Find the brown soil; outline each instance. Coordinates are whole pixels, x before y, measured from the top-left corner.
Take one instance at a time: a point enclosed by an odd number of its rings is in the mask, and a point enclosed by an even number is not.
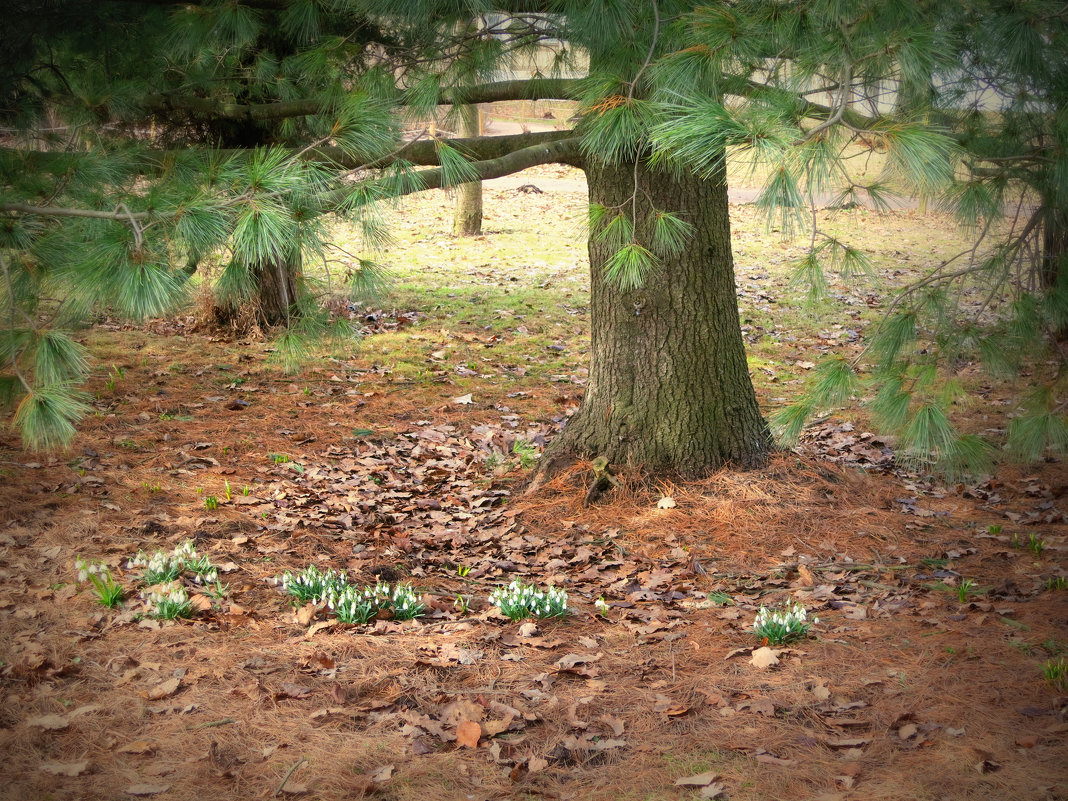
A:
[[[517,437],[541,443],[559,412],[551,392],[512,398],[488,385],[474,404],[454,403],[448,384],[404,384],[365,360],[329,362],[293,381],[279,374],[262,342],[226,340],[171,325],[159,330],[103,328],[93,332],[93,351],[125,372],[110,390],[101,375],[90,387],[97,400],[73,451],[61,459],[22,454],[12,433],[3,433],[0,529],[0,700],[1,797],[13,799],[241,799],[266,797],[422,799],[559,798],[596,799],[688,799],[719,789],[728,799],[1068,799],[1066,698],[1042,678],[1045,663],[1067,649],[1068,591],[1046,589],[1049,579],[1066,575],[1068,476],[1060,461],[1023,473],[1008,470],[981,487],[945,490],[887,472],[865,472],[814,456],[784,455],[759,472],[722,472],[693,485],[626,485],[601,506],[582,506],[589,471],[580,466],[530,498],[518,495],[522,470],[494,477],[484,457],[509,455]],[[294,610],[271,578],[313,562],[346,570],[356,582],[405,577],[427,594],[428,614],[420,620],[351,627],[330,624],[324,610]],[[138,620],[137,572],[124,566],[136,550],[170,549],[188,538],[221,569],[231,592],[190,621]],[[567,588],[574,612],[568,619],[525,626],[500,618],[486,602],[488,589],[515,578]],[[760,604],[800,600],[821,622],[766,669],[750,664],[757,642],[748,629]],[[121,610],[104,610],[74,575],[77,554],[107,560],[131,596]],[[960,604],[955,589],[964,578],[981,590]],[[1026,549],[1031,535],[1046,544],[1040,555]],[[593,609],[599,595],[611,604],[605,617]],[[708,772],[693,787],[673,783]],[[465,614],[453,602],[458,593],[470,602]]]

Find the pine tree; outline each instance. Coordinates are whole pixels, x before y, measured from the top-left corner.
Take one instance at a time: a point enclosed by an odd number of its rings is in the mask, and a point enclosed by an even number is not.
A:
[[[200,262],[225,257],[214,291],[223,307],[254,306],[264,323],[284,326],[282,349],[296,359],[305,340],[332,327],[300,265],[328,245],[327,223],[340,216],[358,226],[366,249],[352,291],[377,280],[374,255],[389,245],[380,207],[403,194],[505,175],[537,164],[566,163],[585,169],[590,186],[592,365],[583,407],[552,445],[543,471],[578,455],[694,476],[725,463],[761,464],[773,446],[748,375],[737,310],[726,201],[725,152],[748,154],[770,175],[758,205],[787,225],[809,226],[812,251],[797,270],[818,292],[824,271],[864,268],[864,254],[819,230],[810,211],[817,197],[880,202],[894,189],[937,199],[976,231],[977,248],[905,290],[860,361],[828,360],[806,399],[779,415],[775,425],[788,441],[810,415],[868,392],[880,421],[901,433],[906,457],[956,470],[978,469],[991,445],[956,432],[949,415],[957,363],[973,357],[1010,372],[1026,354],[1051,353],[1052,333],[1065,330],[1066,55],[1065,11],[1054,2],[762,0],[697,4],[673,0],[184,0],[54,0],[11,26],[0,92],[4,116],[23,132],[0,156],[0,248],[7,327],[0,346],[10,398],[21,398],[15,418],[28,445],[51,447],[69,441],[81,409],[76,388],[87,371],[87,356],[66,332],[102,307],[137,318],[166,313],[182,303]],[[457,110],[482,101],[576,99],[581,113],[573,130],[505,137],[403,138],[402,128],[444,106]],[[1032,458],[1068,442],[1057,380],[1023,403],[1008,440],[1015,453]],[[546,39],[561,43],[554,72],[517,81],[510,71]],[[954,304],[955,288],[987,286],[992,299],[1011,298],[1011,313],[966,312]],[[888,169],[882,179],[858,186],[845,159],[864,147],[885,153]],[[1026,213],[1006,220],[1015,199]]]

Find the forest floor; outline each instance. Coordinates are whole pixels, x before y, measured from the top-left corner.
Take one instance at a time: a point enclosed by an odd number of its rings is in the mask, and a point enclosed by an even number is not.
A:
[[[485,236],[460,241],[448,237],[450,205],[440,192],[411,199],[395,212],[397,243],[385,259],[398,281],[385,301],[353,311],[367,334],[354,353],[322,355],[297,375],[284,375],[268,338],[213,330],[195,313],[136,327],[104,320],[84,335],[98,366],[90,386],[92,408],[70,453],[52,458],[24,453],[13,431],[0,433],[0,795],[10,799],[417,799],[977,799],[1068,799],[1068,688],[1047,682],[1043,670],[1068,654],[1068,471],[1060,460],[1025,469],[1007,466],[978,486],[947,486],[895,469],[892,441],[866,432],[863,414],[832,417],[809,430],[799,451],[780,454],[761,470],[719,472],[700,482],[647,484],[631,478],[596,507],[582,505],[592,472],[582,464],[529,498],[520,491],[536,455],[582,399],[589,343],[588,282],[580,231],[585,200],[569,171],[546,167],[523,182],[565,182],[542,193],[487,187]],[[818,315],[802,309],[788,269],[806,243],[770,233],[749,205],[731,206],[740,304],[754,382],[767,413],[792,398],[821,354],[854,351],[888,297],[886,285],[833,283],[831,306]],[[351,626],[335,623],[326,609],[291,604],[276,578],[312,565],[343,570],[356,584],[411,581],[427,607],[423,618]],[[944,216],[856,211],[834,223],[872,252],[878,272],[892,283],[915,277],[964,244]],[[188,540],[219,569],[221,588],[194,591],[194,618],[167,623],[144,615],[134,554],[171,550]],[[515,579],[567,590],[572,614],[562,619],[512,623],[487,602],[489,590]],[[820,619],[806,638],[767,651],[750,630],[758,607],[798,601]],[[1011,388],[963,371],[976,401],[961,424],[972,431],[1003,427]],[[106,562],[127,596],[115,610],[100,606],[73,566],[77,556]],[[347,269],[341,256],[330,267],[333,281]]]

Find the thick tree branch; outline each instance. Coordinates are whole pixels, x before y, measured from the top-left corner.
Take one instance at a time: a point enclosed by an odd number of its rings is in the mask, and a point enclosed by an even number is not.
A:
[[[535,132],[513,135],[454,138],[441,141],[457,150],[474,163],[502,158],[518,151],[551,144],[574,138],[574,130]],[[410,144],[384,159],[375,160],[375,166],[385,165],[402,159],[419,166],[435,166],[439,164],[437,149],[438,141],[433,139],[423,139]],[[304,156],[305,160],[326,162],[348,169],[357,169],[366,165],[362,161],[353,159],[337,147],[320,147],[309,151]]]
[[[483,161],[495,159],[525,148],[549,144],[574,137],[572,130],[527,133],[503,136],[490,136],[448,139],[444,141],[472,161]],[[358,169],[367,165],[381,166],[403,159],[419,166],[438,166],[437,139],[422,139],[400,147],[387,157],[366,161],[354,159],[338,147],[324,146],[310,149],[301,156],[304,160],[331,164],[344,169]],[[77,169],[82,154],[67,152],[31,151],[0,148],[0,154],[22,161],[27,169],[58,174]],[[144,173],[158,172],[162,165],[183,151],[146,151]],[[212,152],[215,157],[223,159],[243,155],[247,150],[230,149]]]
[[[448,141],[450,145],[459,146],[466,155],[479,158],[470,165],[481,181],[500,177],[542,164],[561,163],[583,168],[584,162],[578,138],[570,131],[537,133],[498,137],[475,137]],[[24,203],[0,203],[0,212],[14,212],[39,216],[92,218],[126,222],[134,226],[136,221],[147,219],[151,216],[148,212],[130,212],[124,209],[113,211],[32,205]],[[399,151],[395,158],[403,157],[415,164],[437,164],[435,141],[413,143],[413,151]],[[417,172],[418,180],[413,192],[441,188],[444,184],[443,170],[437,168]],[[323,196],[319,207],[324,213],[343,207],[351,190],[334,190]],[[306,153],[303,158],[328,160],[342,167],[359,169],[360,163],[347,164],[343,153],[327,153],[321,150]]]
[[[144,110],[157,114],[172,111],[179,111],[232,120],[269,121],[327,113],[329,109],[316,99],[307,99],[258,104],[231,103],[204,98],[175,95],[154,94],[145,97]],[[438,104],[475,104],[517,100],[573,99],[577,96],[579,80],[574,79],[537,79],[504,81],[448,90],[442,93]]]
[[[540,164],[561,163],[583,168],[584,162],[579,138],[574,137],[538,144],[509,152],[499,157],[474,162],[470,164],[480,181],[502,177]],[[442,168],[436,168],[417,172],[418,179],[410,193],[441,188],[445,185]],[[325,212],[344,207],[351,190],[336,190],[322,197],[320,208]],[[506,139],[511,137],[488,137],[492,139]]]
[[[147,212],[116,211],[112,212],[98,210],[61,207],[43,206],[21,203],[1,203],[0,212],[16,212],[38,216],[55,217],[69,217],[90,218],[121,221],[128,221],[146,219],[150,216]]]

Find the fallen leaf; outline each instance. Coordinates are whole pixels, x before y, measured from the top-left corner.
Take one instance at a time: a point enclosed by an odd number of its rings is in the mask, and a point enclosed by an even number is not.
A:
[[[723,795],[726,791],[726,785],[721,782],[717,782],[704,787],[698,794],[699,798],[710,799],[714,799]]]
[[[309,688],[290,682],[282,682],[280,692],[276,694],[279,698],[304,699],[312,692]]]
[[[315,615],[317,610],[315,604],[310,603],[297,610],[296,615],[298,624],[302,626],[308,626],[311,622]]]
[[[127,744],[117,750],[121,753],[126,753],[142,755],[151,753],[155,751],[157,747],[155,743],[145,740],[139,740]]]
[[[624,733],[624,721],[611,715],[606,714],[597,718],[598,721],[604,723],[611,731],[614,736],[619,737]]]
[[[1016,738],[1015,743],[1019,747],[1028,749],[1033,748],[1037,745],[1038,741],[1037,737],[1033,735],[1023,735]]]
[[[382,783],[388,781],[392,777],[395,767],[393,764],[388,764],[377,768],[370,774],[369,774],[372,781],[376,783]]]
[[[677,504],[673,498],[669,497],[661,497],[657,503],[657,509],[669,509],[676,508]]]
[[[293,796],[298,795],[303,795],[309,793],[308,785],[300,783],[288,782],[285,786],[281,788],[281,794]]]
[[[795,764],[795,760],[787,758],[783,758],[777,757],[765,751],[761,750],[754,754],[755,760],[762,763],[783,766],[791,766]]]
[[[764,669],[779,664],[778,656],[782,651],[776,651],[764,646],[753,651],[750,664],[759,669]]]
[[[453,403],[461,405],[466,405],[473,404],[472,393],[466,394],[452,399]]]
[[[52,714],[31,718],[27,721],[28,725],[34,726],[48,730],[59,730],[67,728],[70,724],[69,717]]]
[[[475,749],[478,745],[482,732],[480,724],[472,721],[464,720],[457,725],[456,734],[456,740],[459,746]]]
[[[909,723],[900,727],[897,732],[899,739],[906,740],[914,736],[918,730],[918,726],[915,724]]]
[[[527,621],[519,626],[517,633],[519,637],[528,638],[536,636],[539,632],[538,626],[532,621]]]
[[[847,749],[864,747],[872,742],[871,738],[827,738],[823,741],[829,748],[836,749]]]
[[[40,769],[45,772],[54,775],[73,777],[78,776],[85,772],[89,766],[89,760],[73,763],[66,763],[50,760],[41,763]]]
[[[147,695],[148,700],[158,700],[173,695],[179,689],[181,682],[180,678],[173,677],[155,686]]]
[[[130,795],[139,796],[149,796],[165,792],[170,789],[170,785],[135,784],[125,788],[123,792]]]
[[[674,782],[674,786],[695,787],[704,787],[716,782],[719,778],[719,774],[712,772],[705,772],[700,774],[679,779]]]
[[[564,671],[571,670],[578,665],[593,663],[597,661],[601,658],[601,654],[592,655],[590,654],[568,654],[557,661],[554,666],[559,670]]]
[[[69,718],[73,719],[82,715],[87,714],[94,713],[100,710],[101,706],[97,704],[92,704],[79,707],[69,713]]]
[[[744,707],[748,707],[749,711],[755,714],[759,714],[768,717],[775,717],[775,706],[773,700],[766,698],[754,698],[749,701],[739,706],[740,711]]]
[[[539,757],[531,757],[527,763],[527,768],[530,773],[535,773],[545,769],[549,764],[547,760]]]

